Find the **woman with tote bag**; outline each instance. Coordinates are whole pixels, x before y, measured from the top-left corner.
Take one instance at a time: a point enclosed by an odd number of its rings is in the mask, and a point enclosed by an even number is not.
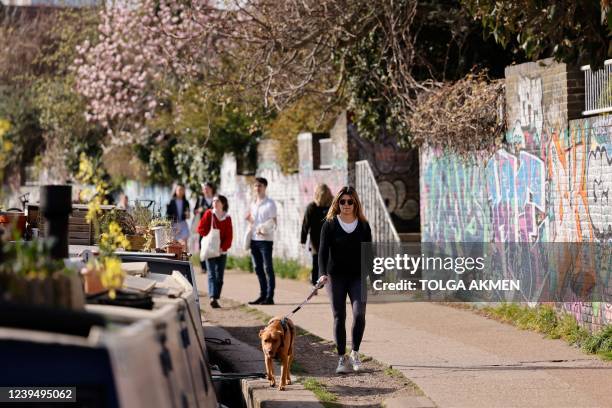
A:
[[[228,209],[228,202],[226,196],[218,195],[213,198],[212,209],[206,210],[198,225],[197,232],[203,237],[200,255],[201,261],[206,262],[208,273],[208,293],[210,300],[210,305],[214,308],[220,308],[218,301],[223,283],[223,276],[227,258],[227,252],[231,245],[233,237],[233,230],[231,218],[227,213]]]

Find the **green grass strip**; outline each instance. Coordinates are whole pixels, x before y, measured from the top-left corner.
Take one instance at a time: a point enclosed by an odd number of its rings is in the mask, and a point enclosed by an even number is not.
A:
[[[585,353],[597,355],[606,360],[612,359],[612,325],[607,325],[600,332],[592,333],[580,326],[574,317],[566,313],[560,314],[552,307],[548,305],[539,306],[532,308],[513,303],[503,303],[496,306],[487,306],[480,311],[488,316],[504,322],[510,323],[522,329],[535,331],[545,334],[548,338],[561,339],[572,345],[580,347]]]
[[[314,378],[308,377],[302,381],[304,388],[314,393],[318,400],[326,407],[335,407],[338,405],[333,403],[338,400],[337,395],[327,390],[326,385]]]

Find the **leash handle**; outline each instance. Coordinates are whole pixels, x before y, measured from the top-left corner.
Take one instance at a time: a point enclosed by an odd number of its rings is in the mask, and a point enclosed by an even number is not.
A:
[[[315,291],[320,289],[324,286],[324,282],[317,282],[317,283],[309,295],[304,301],[288,314],[284,316],[284,318],[288,318],[290,316],[294,314],[302,308],[302,306],[306,304],[314,295]]]

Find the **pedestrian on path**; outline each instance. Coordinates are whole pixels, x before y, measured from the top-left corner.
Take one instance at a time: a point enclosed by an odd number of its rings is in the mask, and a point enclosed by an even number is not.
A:
[[[206,210],[212,209],[213,203],[213,198],[215,197],[216,191],[215,185],[211,182],[206,182],[201,184],[201,195],[198,195],[194,208],[194,219],[192,223],[192,229],[197,230],[201,219]],[[199,241],[201,237],[197,234],[196,240],[193,244],[192,253],[199,253],[200,244]],[[200,261],[203,274],[207,272],[206,261]]]
[[[326,184],[318,184],[315,190],[314,201],[307,206],[304,217],[301,230],[301,244],[306,244],[308,235],[310,234],[310,243],[309,248],[312,258],[311,284],[315,286],[319,277],[318,254],[321,228],[333,199],[333,196],[329,188]]]
[[[372,242],[371,229],[363,213],[362,205],[354,188],[350,187],[344,187],[335,196],[327,215],[321,231],[319,250],[319,272],[321,276],[320,281],[327,282],[327,289],[334,317],[334,337],[339,357],[339,361],[336,373],[350,373],[349,362],[355,372],[360,370],[361,364],[358,351],[362,340],[365,326],[366,301],[365,297],[366,293],[362,293],[361,263],[361,242]],[[346,298],[347,294],[351,302],[353,315],[352,334],[352,349],[350,359],[346,355]]]
[[[175,238],[180,241],[181,241],[185,246],[189,237],[189,227],[186,220],[189,218],[190,212],[189,203],[185,196],[185,185],[181,183],[177,183],[174,190],[171,200],[167,206],[166,211],[166,215],[172,222],[172,228]]]
[[[233,229],[231,217],[227,213],[229,207],[227,198],[222,195],[216,195],[212,201],[212,208],[205,211],[198,225],[197,230],[201,237],[208,235],[212,228],[218,229],[220,234],[220,243],[221,255],[217,257],[206,259],[205,261],[208,272],[208,293],[210,300],[210,304],[213,308],[217,308],[221,307],[218,302],[223,284],[223,279],[227,258],[227,252],[231,246],[233,235]]]
[[[276,227],[277,219],[277,210],[275,202],[266,195],[268,181],[264,178],[258,176],[255,180],[254,187],[256,200],[251,204],[249,212],[247,213],[246,220],[250,223],[251,239],[250,247],[254,269],[259,281],[260,289],[260,294],[258,298],[248,304],[274,304],[275,277],[273,267],[273,259],[272,255],[273,247],[273,235]]]

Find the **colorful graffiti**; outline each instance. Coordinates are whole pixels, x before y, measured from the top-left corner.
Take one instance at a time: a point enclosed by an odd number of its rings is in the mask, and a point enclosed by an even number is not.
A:
[[[558,106],[547,109],[542,96],[542,81],[537,78],[520,78],[514,91],[514,118],[508,118],[514,126],[507,136],[508,146],[499,150],[485,160],[475,159],[472,164],[467,164],[457,157],[427,148],[421,150],[421,196],[422,240],[429,242],[475,241],[494,242],[612,242],[612,208],[610,204],[610,193],[612,182],[612,115],[571,121],[568,126],[547,127],[543,126],[543,117],[547,118],[546,123],[561,124]],[[612,323],[612,306],[608,303],[588,303],[575,301],[562,305],[579,320],[592,327]],[[574,274],[574,262],[564,266],[560,262],[550,264],[561,277]],[[610,276],[610,260],[600,262],[593,273],[600,277]],[[576,277],[586,284],[596,277],[592,275]],[[507,274],[521,273],[512,265],[508,265]]]
[[[515,118],[511,122],[513,125],[513,129],[507,136],[507,140],[510,144],[522,146],[523,148],[537,145],[540,141],[542,134],[543,121],[542,88],[542,82],[541,78],[520,77],[516,94],[516,106],[518,106],[518,112]]]
[[[396,228],[400,231],[411,231],[418,230],[419,202],[419,175],[418,152],[414,149],[403,149],[398,144],[396,136],[382,129],[379,139],[375,142],[361,138],[354,124],[349,121],[347,127],[347,134],[349,145],[349,155],[352,161],[367,160],[377,181],[379,189]]]
[[[480,160],[469,163],[457,157],[431,149],[421,149],[421,226],[422,240],[432,242],[485,242],[490,240],[490,212],[485,191],[482,187],[486,184],[485,167]]]
[[[547,222],[543,215],[545,211],[545,171],[544,162],[538,157],[526,151],[520,151],[518,157],[502,149],[497,152],[488,162],[486,170],[488,199],[491,207],[492,218],[493,242],[533,242],[543,239],[547,236]]]

